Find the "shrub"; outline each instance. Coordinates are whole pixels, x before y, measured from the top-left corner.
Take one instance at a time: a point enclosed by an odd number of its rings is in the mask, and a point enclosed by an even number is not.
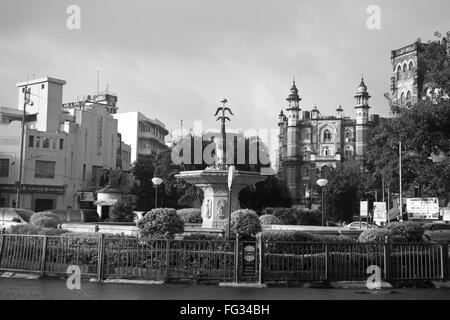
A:
[[[31,216],[30,221],[31,224],[37,227],[48,228],[56,228],[59,223],[59,219],[57,215],[53,213],[49,212],[38,212],[40,213],[35,213]]]
[[[254,237],[257,233],[261,231],[261,225],[258,216],[255,211],[247,209],[239,210],[233,212],[231,216],[231,225],[232,233],[237,234],[242,238]]]
[[[184,222],[177,213],[175,209],[169,208],[155,208],[150,211],[141,219],[137,222],[137,226],[139,229],[141,237],[164,238],[173,238],[175,234],[179,234],[184,232]]]
[[[112,222],[133,222],[134,218],[134,214],[133,214],[131,206],[126,202],[125,201],[121,201],[115,205],[109,219]]]
[[[187,234],[183,235],[183,240],[223,240],[223,238],[221,234],[212,234],[198,233],[194,233],[192,234]]]
[[[34,235],[38,235],[57,236],[64,234],[69,233],[69,231],[64,229],[48,228],[43,228],[37,227],[33,225],[27,224],[19,224],[21,225],[16,225],[11,227],[11,233],[14,234]]]
[[[313,235],[314,237],[316,242],[338,243],[348,243],[355,242],[355,239],[345,235],[325,235],[315,234]]]
[[[203,220],[201,214],[201,209],[199,208],[189,208],[185,209],[181,209],[177,210],[177,213],[185,223],[202,223]]]
[[[282,224],[287,225],[295,225],[297,221],[296,215],[295,214],[295,210],[291,208],[284,208],[282,207],[272,208],[268,207],[270,208],[265,208],[262,213],[264,215],[273,215],[278,218],[279,218]]]
[[[295,222],[296,225],[307,225],[320,226],[322,217],[321,212],[316,210],[303,210],[297,209],[299,210],[294,210]]]
[[[266,214],[259,217],[260,223],[263,225],[281,225],[282,223],[280,219],[273,215],[270,214]]]
[[[270,242],[312,242],[316,239],[313,234],[306,232],[301,231],[281,230],[267,230],[262,232],[262,240]]]
[[[383,229],[366,229],[368,230],[364,230],[360,235],[359,234],[358,241],[363,243],[378,242],[385,242],[387,236],[388,241],[392,241],[393,235],[391,230]]]
[[[419,223],[407,221],[405,222],[398,222],[392,223],[387,227],[392,233],[394,240],[400,241],[402,240],[408,242],[417,242],[422,241],[423,233],[424,235],[424,230],[423,226]]]

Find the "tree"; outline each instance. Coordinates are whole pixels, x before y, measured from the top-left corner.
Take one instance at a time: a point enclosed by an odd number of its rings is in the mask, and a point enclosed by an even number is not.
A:
[[[132,173],[137,181],[132,190],[132,191],[137,197],[136,210],[147,211],[154,207],[155,199],[155,193],[153,184],[151,179],[154,177],[153,157],[145,157],[137,160],[133,165],[132,169]]]
[[[114,206],[113,211],[110,217],[110,221],[113,222],[133,222],[134,218],[134,215],[131,207],[127,202],[123,201],[121,201]]]

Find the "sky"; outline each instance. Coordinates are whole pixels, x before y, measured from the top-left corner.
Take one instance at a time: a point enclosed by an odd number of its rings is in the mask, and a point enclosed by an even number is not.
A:
[[[425,42],[433,39],[435,30],[444,33],[450,29],[450,0],[413,1],[357,0],[149,0],[106,1],[102,0],[43,0],[39,1],[0,0],[0,106],[17,107],[17,82],[48,76],[66,80],[63,101],[69,102],[88,94],[95,93],[97,86],[97,70],[100,70],[100,90],[108,89],[118,94],[119,112],[139,111],[151,118],[158,118],[171,131],[179,128],[181,118],[185,128],[194,126],[194,121],[202,121],[205,128],[219,127],[212,116],[223,98],[227,98],[234,114],[230,127],[234,129],[276,129],[279,111],[287,107],[287,99],[294,75],[301,99],[300,108],[310,111],[316,104],[323,115],[334,115],[337,106],[342,104],[346,116],[354,117],[354,96],[362,74],[371,96],[371,112],[388,117],[389,109],[383,94],[389,90],[392,67],[390,63],[390,51],[412,43],[420,38]],[[69,5],[77,5],[81,11],[80,30],[71,30],[65,25],[70,15],[66,12]],[[380,7],[380,29],[370,30],[366,24],[371,14],[366,11],[371,4]]]

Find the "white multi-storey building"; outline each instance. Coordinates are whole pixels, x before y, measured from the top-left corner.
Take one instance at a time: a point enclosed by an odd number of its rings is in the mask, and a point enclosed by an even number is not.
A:
[[[24,138],[23,169],[22,173],[20,207],[37,211],[55,208],[59,209],[92,206],[95,190],[100,188],[99,182],[104,170],[119,169],[129,170],[129,160],[130,147],[121,142],[117,127],[117,121],[113,118],[110,105],[96,102],[62,104],[64,81],[46,77],[26,82],[18,83],[19,95],[19,111],[9,108],[1,108],[2,115],[0,125],[0,206],[15,206],[19,172],[22,112],[24,103],[25,88],[30,89],[30,98],[33,104],[26,106],[26,114],[36,114],[35,121],[26,123]]]

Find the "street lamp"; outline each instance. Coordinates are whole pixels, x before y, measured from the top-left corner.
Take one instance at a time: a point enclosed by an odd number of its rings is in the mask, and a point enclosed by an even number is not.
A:
[[[163,181],[162,179],[158,177],[154,177],[153,179],[152,177],[152,182],[155,186],[155,208],[157,208],[157,195],[158,185],[160,185]]]
[[[324,187],[328,184],[328,180],[326,179],[319,179],[317,182],[317,183],[322,189],[322,203],[321,207],[322,211],[322,226],[324,226]]]

